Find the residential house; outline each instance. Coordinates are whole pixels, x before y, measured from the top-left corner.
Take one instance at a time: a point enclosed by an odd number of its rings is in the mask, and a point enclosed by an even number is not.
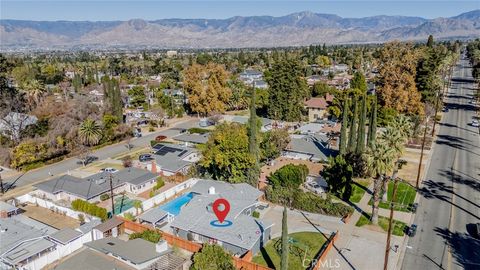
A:
[[[260,80],[263,78],[263,74],[261,71],[250,69],[248,69],[243,72],[239,74],[240,81],[241,80],[245,82],[252,82],[256,80]]]
[[[323,162],[327,161],[330,156],[334,155],[336,151],[329,148],[329,139],[326,135],[320,134],[316,134],[312,135],[290,135],[291,139],[289,143],[286,148],[282,152],[282,156],[288,158],[295,159],[306,160],[314,162]]]
[[[255,88],[260,89],[267,89],[268,87],[268,83],[263,80],[255,80],[253,83],[255,87]]]
[[[56,233],[57,229],[24,216],[19,215],[8,218],[0,218],[0,269],[30,269],[28,270],[40,269],[49,263],[56,246],[55,244],[47,239],[48,234]]]
[[[250,117],[246,116],[245,116],[225,115],[224,114],[222,121],[231,122],[242,124],[247,124]],[[275,121],[267,118],[260,118],[261,124],[261,132],[265,132],[272,129],[274,125],[276,125]]]
[[[2,119],[0,119],[0,133],[8,137],[13,140],[19,140],[20,138],[21,131],[23,131],[27,126],[32,125],[37,123],[38,119],[34,116],[26,114],[14,112],[10,112]]]
[[[186,146],[194,146],[200,144],[206,144],[210,135],[210,133],[199,134],[197,133],[184,133],[179,135],[172,138],[174,140],[178,141],[182,143]]]
[[[155,173],[160,173],[161,175],[170,176],[177,174],[182,174],[184,175],[188,173],[188,169],[195,163],[199,161],[201,156],[200,152],[197,149],[182,145],[170,144],[166,144],[160,143],[152,147],[153,156],[154,160],[142,163],[141,162],[141,166]]]
[[[321,76],[317,75],[313,75],[308,77],[307,78],[307,84],[311,86],[312,86],[316,83],[321,81]]]
[[[77,253],[66,260],[55,266],[55,270],[102,270],[107,269],[130,270],[178,270],[183,269],[186,262],[184,258],[175,255],[166,242],[162,240],[156,244],[152,243],[140,238],[125,241],[112,237],[106,238],[90,242],[85,244],[86,248]]]
[[[308,112],[308,118],[309,122],[313,122],[326,118],[327,114],[327,110],[329,105],[329,102],[333,101],[333,95],[327,94],[325,98],[323,97],[317,97],[311,98],[303,103]]]
[[[219,181],[207,180],[200,180],[190,189],[194,197],[185,205],[184,205],[180,212],[170,224],[174,235],[192,241],[200,243],[212,243],[217,244],[235,255],[240,256],[251,250],[253,254],[258,252],[265,243],[270,239],[271,223],[252,217],[252,214],[260,203],[258,200],[263,194],[262,192],[245,183],[233,184]],[[219,222],[214,214],[212,206],[213,202],[219,198],[224,198],[228,200],[230,204],[230,210],[224,222],[231,222],[230,226],[213,226],[211,222]]]
[[[80,199],[92,202],[99,202],[101,194],[110,193],[110,178],[111,176],[114,194],[125,192],[136,194],[141,193],[153,187],[156,182],[157,175],[143,169],[137,168],[125,168],[115,173],[101,172],[85,178],[80,178],[69,175],[65,175],[34,185],[36,189],[35,195],[44,198],[54,201],[64,200],[68,201],[72,201],[76,199]]]

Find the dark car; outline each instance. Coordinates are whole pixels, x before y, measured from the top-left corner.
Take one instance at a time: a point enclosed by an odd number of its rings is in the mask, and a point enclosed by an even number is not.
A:
[[[407,235],[410,237],[414,237],[416,234],[417,229],[417,225],[416,224],[412,224],[407,230]]]
[[[83,159],[81,159],[76,163],[79,164],[86,165],[91,163],[99,159],[97,158],[99,157],[93,156],[87,156]]]
[[[411,203],[410,209],[412,213],[416,213],[417,212],[418,204],[419,203],[413,203],[412,205]]]
[[[143,154],[139,156],[139,161],[141,162],[145,162],[153,159],[152,155],[150,154]]]
[[[450,110],[446,107],[443,107],[442,110],[442,112],[447,112]]]

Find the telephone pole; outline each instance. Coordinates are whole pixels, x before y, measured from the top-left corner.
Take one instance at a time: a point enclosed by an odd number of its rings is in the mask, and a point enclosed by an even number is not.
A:
[[[425,124],[425,128],[423,136],[422,144],[421,149],[421,154],[420,159],[417,176],[416,181],[416,186],[417,190],[419,188],[419,184],[421,172],[421,168],[423,160],[425,143],[428,127],[428,117],[426,117]]]
[[[112,210],[112,217],[113,217],[115,213],[114,212],[114,205],[113,188],[113,177],[112,173],[109,173],[109,177],[110,191],[111,204]]]
[[[389,253],[391,248],[390,245],[390,241],[392,232],[392,228],[394,209],[394,205],[396,194],[397,185],[399,180],[399,178],[395,178],[394,181],[393,191],[391,204],[390,209],[389,223],[387,236],[387,240],[385,253],[384,266],[384,270],[387,270],[388,266]]]

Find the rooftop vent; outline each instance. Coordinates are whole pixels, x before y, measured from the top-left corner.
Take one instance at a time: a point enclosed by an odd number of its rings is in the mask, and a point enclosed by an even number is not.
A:
[[[210,188],[209,186],[208,193],[208,194],[212,195],[215,194],[215,187],[211,186]]]

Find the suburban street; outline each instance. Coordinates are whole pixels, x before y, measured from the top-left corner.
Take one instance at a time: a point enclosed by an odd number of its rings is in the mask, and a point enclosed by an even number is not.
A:
[[[407,247],[402,269],[408,270],[417,269],[480,269],[480,240],[472,238],[473,224],[480,222],[480,142],[479,129],[470,125],[475,116],[475,106],[469,102],[474,94],[475,88],[468,60],[461,59],[453,72],[451,87],[445,99],[445,104],[449,108],[449,112],[444,113],[441,121],[438,126],[438,135],[432,151],[430,164],[419,192],[419,207],[413,223],[418,225],[417,235],[408,240]]]
[[[27,172],[27,173],[4,179],[4,186],[9,187],[12,183],[14,188],[9,188],[9,190],[28,185],[47,179],[50,177],[67,173],[69,171],[82,167],[82,165],[76,163],[80,160],[77,158],[69,158],[60,162],[37,169]],[[139,138],[133,138],[130,142],[133,146],[132,151],[150,145],[150,141],[155,139],[156,136],[160,135],[164,135],[168,137],[172,137],[180,134],[181,130],[193,127],[198,127],[198,119],[190,119],[178,123],[167,129],[149,134]],[[104,147],[97,150],[92,151],[91,155],[98,157],[99,160],[107,159],[120,154],[128,152],[125,141],[124,142]]]

